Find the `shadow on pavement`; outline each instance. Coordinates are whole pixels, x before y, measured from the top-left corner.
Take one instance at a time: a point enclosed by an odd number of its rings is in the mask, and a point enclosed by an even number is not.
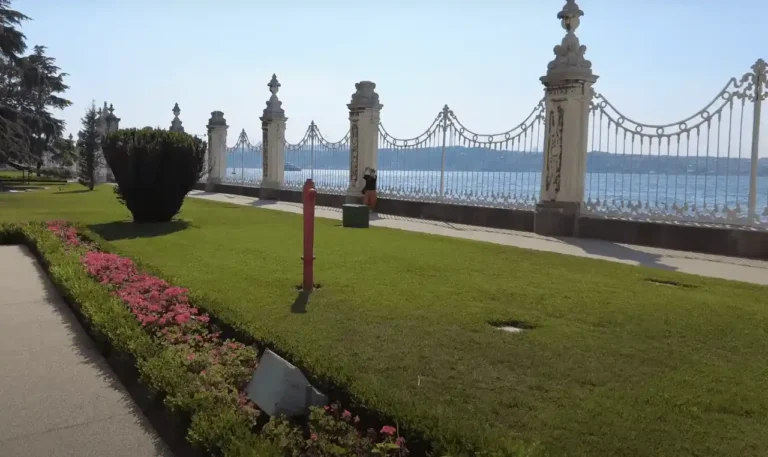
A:
[[[585,253],[597,256],[612,258],[618,260],[629,261],[643,266],[676,272],[677,268],[661,263],[661,255],[638,250],[612,242],[591,239],[569,238],[557,238],[559,241],[582,249]]]

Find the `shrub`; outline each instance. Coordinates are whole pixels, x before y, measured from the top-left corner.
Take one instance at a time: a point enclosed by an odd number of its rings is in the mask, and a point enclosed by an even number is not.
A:
[[[179,212],[185,197],[202,176],[205,160],[206,142],[182,132],[172,132],[160,129],[144,129],[124,129],[107,135],[103,144],[103,149],[107,162],[113,173],[117,184],[115,191],[119,199],[131,212],[135,223],[158,222],[168,222]]]

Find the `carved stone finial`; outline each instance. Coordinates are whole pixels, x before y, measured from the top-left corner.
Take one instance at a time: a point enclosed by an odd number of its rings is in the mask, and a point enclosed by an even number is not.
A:
[[[282,120],[285,119],[285,113],[281,106],[282,102],[278,99],[277,93],[281,85],[277,79],[276,75],[274,73],[268,85],[271,95],[266,104],[266,107],[263,112],[262,121],[268,121],[278,119]]]
[[[379,103],[379,95],[375,92],[376,84],[370,81],[362,81],[355,84],[356,92],[352,95],[350,104],[348,104],[348,109],[360,109],[371,108],[380,109],[384,106]]]
[[[179,117],[181,111],[178,104],[176,102],[172,111],[174,115],[174,119],[173,119],[171,124],[170,131],[180,132],[184,132],[184,129],[182,125],[182,122]]]
[[[105,114],[105,118],[108,124],[111,125],[115,120],[119,121],[119,120],[114,114],[114,108],[112,104],[111,105],[110,103],[108,108],[106,108],[106,101],[105,104],[105,108],[102,112]]]
[[[554,47],[555,58],[548,65],[547,75],[540,79],[545,85],[558,84],[568,81],[582,81],[595,82],[598,77],[592,73],[592,63],[585,58],[586,46],[582,45],[574,32],[580,24],[580,18],[585,14],[578,6],[575,0],[566,0],[564,7],[557,15],[566,34],[560,45]]]
[[[270,89],[271,94],[276,95],[278,92],[281,85],[277,79],[276,74],[273,73],[272,77],[268,85]]]
[[[209,120],[208,125],[209,128],[213,127],[222,126],[227,126],[226,121],[224,117],[224,113],[220,111],[213,111]]]
[[[574,0],[566,0],[566,4],[561,11],[557,14],[557,18],[561,20],[561,24],[564,30],[568,33],[574,33],[580,23],[580,18],[585,14],[578,6]]]

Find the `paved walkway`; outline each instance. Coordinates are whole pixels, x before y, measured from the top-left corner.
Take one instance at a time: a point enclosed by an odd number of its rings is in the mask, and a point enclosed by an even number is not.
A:
[[[543,237],[532,233],[481,227],[379,214],[372,214],[370,225],[488,242],[524,248],[599,259],[676,271],[699,275],[768,285],[768,262],[763,261],[638,246],[591,239]],[[264,201],[251,197],[200,191],[191,191],[190,196],[204,199],[296,213],[300,214],[302,210],[301,204],[275,201]],[[341,208],[316,207],[316,217],[341,220]]]
[[[171,457],[171,453],[166,449],[68,308],[29,251],[19,246],[0,246],[0,456],[49,457]]]

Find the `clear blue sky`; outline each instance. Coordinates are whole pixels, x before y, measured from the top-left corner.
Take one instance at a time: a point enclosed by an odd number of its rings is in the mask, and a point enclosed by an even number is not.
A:
[[[122,127],[170,126],[173,103],[179,102],[186,131],[202,134],[211,111],[222,110],[228,120],[230,145],[243,127],[254,140],[260,133],[259,117],[269,95],[266,85],[274,71],[283,85],[279,94],[288,118],[287,139],[296,142],[313,119],[330,140],[336,140],[348,130],[346,105],[357,81],[369,79],[377,83],[383,107],[382,119],[388,130],[399,137],[413,136],[424,130],[446,102],[470,129],[488,133],[506,130],[519,123],[543,95],[539,79],[563,35],[556,15],[565,2],[558,0],[324,0],[15,0],[13,6],[33,18],[24,28],[29,45],[45,44],[68,76],[68,96],[75,104],[62,114],[73,132],[79,128],[79,120],[91,100],[113,102]],[[649,123],[672,122],[696,112],[715,96],[729,78],[745,73],[758,57],[768,58],[768,37],[765,26],[768,10],[767,0],[582,0],[578,3],[585,12],[578,34],[600,79],[595,87],[630,117]]]

